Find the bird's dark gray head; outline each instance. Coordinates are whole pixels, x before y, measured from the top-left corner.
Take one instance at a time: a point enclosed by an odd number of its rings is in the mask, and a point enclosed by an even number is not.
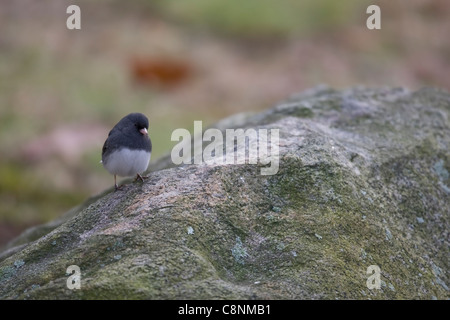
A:
[[[130,113],[130,114],[123,118],[120,122],[124,121],[124,125],[126,123],[128,128],[133,128],[133,127],[143,135],[147,135],[147,131],[149,126],[149,122],[147,117],[144,114],[140,113]],[[129,125],[132,124],[132,126]]]

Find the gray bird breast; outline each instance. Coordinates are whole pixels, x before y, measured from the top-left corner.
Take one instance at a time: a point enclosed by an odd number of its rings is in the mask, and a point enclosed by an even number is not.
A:
[[[132,176],[143,173],[147,169],[151,157],[151,153],[143,150],[132,150],[127,148],[123,148],[118,151],[115,151],[106,157],[103,162],[104,167],[112,174],[124,177]]]

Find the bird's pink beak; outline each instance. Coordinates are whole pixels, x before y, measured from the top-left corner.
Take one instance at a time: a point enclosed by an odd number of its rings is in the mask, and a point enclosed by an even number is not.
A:
[[[143,128],[139,130],[142,135],[148,135],[148,132],[146,128]]]

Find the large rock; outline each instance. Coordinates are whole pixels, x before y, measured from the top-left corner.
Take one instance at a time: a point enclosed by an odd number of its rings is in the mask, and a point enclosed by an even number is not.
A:
[[[428,89],[411,92],[405,89],[384,88],[380,89],[355,88],[342,91],[319,88],[295,96],[264,113],[239,115],[225,120],[214,126],[222,129],[231,128],[280,129],[280,168],[276,175],[261,175],[262,165],[172,165],[169,156],[154,164],[148,180],[129,184],[120,192],[108,191],[73,210],[56,221],[28,231],[9,245],[0,257],[0,298],[7,299],[131,299],[202,298],[235,299],[445,299],[449,299],[449,238],[450,94],[444,90]],[[69,265],[78,265],[81,271],[81,289],[68,290],[66,270]],[[367,284],[376,284],[376,274],[367,274],[368,267],[374,265],[380,268],[381,288],[369,288]]]

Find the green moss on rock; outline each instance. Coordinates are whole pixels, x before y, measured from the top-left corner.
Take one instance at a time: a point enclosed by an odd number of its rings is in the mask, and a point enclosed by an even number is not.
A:
[[[107,191],[72,210],[54,222],[25,233],[0,254],[0,298],[13,299],[448,299],[449,214],[448,185],[450,134],[449,123],[450,95],[444,90],[426,89],[414,92],[399,88],[354,88],[342,91],[320,88],[294,96],[272,109],[258,114],[230,119],[221,122],[220,127],[280,129],[280,161],[278,173],[269,177],[260,175],[261,165],[173,166],[166,157],[155,163],[146,183],[130,183],[118,192]],[[81,290],[67,289],[67,268],[77,264],[81,270]],[[377,265],[381,270],[381,289],[367,288],[367,267]]]

